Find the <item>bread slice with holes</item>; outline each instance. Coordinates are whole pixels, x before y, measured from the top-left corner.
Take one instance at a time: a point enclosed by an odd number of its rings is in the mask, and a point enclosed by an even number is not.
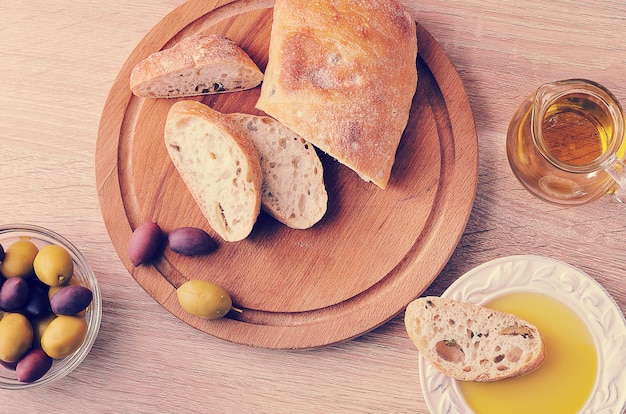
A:
[[[418,298],[407,306],[405,317],[405,324],[408,335],[426,360],[443,373],[458,380],[486,382],[524,375],[539,367],[543,363],[545,356],[545,347],[540,333],[536,327],[514,315],[467,303],[433,296]]]
[[[171,98],[213,94],[250,89],[259,85],[263,79],[263,73],[245,51],[231,40],[217,34],[204,35],[198,34],[183,39],[172,47],[153,53],[135,65],[130,76],[130,87],[133,93],[139,97],[160,98]]]
[[[254,146],[241,128],[230,121],[221,113],[199,102],[188,100],[175,102],[167,114],[164,136],[167,151],[174,165],[212,228],[226,241],[232,242],[242,240],[250,234],[260,211],[262,173],[258,156]]]
[[[283,224],[296,229],[306,229],[311,227],[322,219],[327,209],[328,198],[323,177],[323,166],[313,145],[271,117],[236,113],[232,113],[225,116],[243,128],[258,152],[263,176],[261,203],[264,210]]]

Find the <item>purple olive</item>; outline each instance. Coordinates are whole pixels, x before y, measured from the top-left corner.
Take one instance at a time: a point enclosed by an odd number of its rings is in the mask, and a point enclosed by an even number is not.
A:
[[[48,289],[38,284],[34,283],[30,285],[30,292],[27,300],[21,311],[26,316],[30,319],[38,318],[49,314],[51,310],[48,294]]]
[[[18,381],[23,382],[32,382],[37,380],[44,376],[48,372],[52,365],[52,358],[45,353],[41,348],[34,348],[18,361],[16,368],[16,373]]]
[[[128,247],[128,254],[131,262],[135,267],[148,262],[152,259],[158,250],[164,238],[161,228],[154,222],[148,221],[137,227],[131,235]]]
[[[7,369],[14,371],[16,370],[16,368],[18,361],[11,362],[7,362],[2,360],[0,360],[0,365],[6,368]]]
[[[20,277],[12,277],[5,281],[0,288],[0,310],[7,311],[13,311],[20,307],[27,301],[29,294],[29,289],[27,281]]]
[[[54,294],[50,300],[50,305],[53,312],[58,315],[75,315],[87,308],[91,302],[93,297],[93,293],[90,289],[83,286],[69,285],[60,289]]]
[[[213,238],[202,229],[193,227],[182,227],[174,230],[168,235],[168,240],[171,250],[177,253],[188,256],[194,256],[207,254],[215,250],[217,246]]]

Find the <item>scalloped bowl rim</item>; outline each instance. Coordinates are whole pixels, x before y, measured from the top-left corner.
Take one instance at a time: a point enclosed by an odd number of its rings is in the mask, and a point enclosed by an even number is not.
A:
[[[594,387],[580,414],[591,414],[602,411],[608,414],[620,414],[626,406],[626,394],[619,391],[626,389],[626,354],[615,352],[616,347],[621,350],[626,349],[626,320],[612,297],[596,280],[580,270],[564,262],[546,257],[530,255],[520,255],[497,258],[478,266],[458,278],[441,296],[482,305],[498,297],[513,293],[524,292],[542,293],[560,301],[570,307],[586,325],[595,343],[598,360],[598,367]],[[439,413],[444,406],[447,413],[472,413],[473,411],[464,399],[457,381],[439,372],[420,355],[419,366],[421,388],[429,410],[433,413]],[[508,273],[503,280],[497,280],[497,276],[504,270]],[[606,337],[609,330],[614,339],[609,341]],[[621,348],[615,341],[621,341]]]

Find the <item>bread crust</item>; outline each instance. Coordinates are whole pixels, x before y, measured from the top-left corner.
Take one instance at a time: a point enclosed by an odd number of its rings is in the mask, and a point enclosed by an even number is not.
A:
[[[260,211],[262,172],[256,150],[242,129],[225,118],[223,114],[197,101],[187,100],[176,102],[168,112],[164,134],[165,145],[173,163],[212,228],[226,241],[240,241],[250,234]]]
[[[514,315],[463,302],[432,296],[417,299],[408,305],[405,314],[405,326],[409,336],[418,349],[421,355],[439,371],[458,380],[486,382],[524,375],[541,366],[545,358],[545,346],[540,333],[536,327]]]
[[[247,53],[231,40],[219,34],[197,34],[185,38],[170,48],[153,53],[135,65],[130,76],[130,87],[135,96],[155,98],[170,98],[196,96],[250,89],[259,85],[263,79],[263,74]]]
[[[408,121],[410,109],[417,85],[417,42],[415,20],[401,5],[393,0],[304,2],[297,0],[276,0],[274,10],[268,61],[257,107],[272,116],[319,148],[358,173],[364,180],[373,182],[383,189],[387,186],[398,145]]]

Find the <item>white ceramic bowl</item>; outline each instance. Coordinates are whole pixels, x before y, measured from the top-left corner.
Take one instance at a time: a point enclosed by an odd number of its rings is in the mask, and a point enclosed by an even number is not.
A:
[[[13,242],[23,237],[27,237],[40,248],[47,245],[52,244],[63,246],[69,253],[72,258],[74,266],[73,278],[79,281],[81,285],[90,289],[93,294],[92,302],[86,310],[85,315],[88,327],[87,334],[82,346],[72,354],[62,359],[55,359],[49,371],[41,378],[33,382],[21,382],[17,380],[15,371],[0,366],[0,389],[23,389],[43,385],[58,380],[71,372],[83,361],[90,351],[99,331],[102,315],[102,298],[96,278],[84,257],[76,247],[62,236],[52,231],[38,226],[24,224],[0,225],[0,243],[5,250]]]
[[[621,414],[626,404],[626,345],[626,321],[616,303],[600,284],[582,271],[562,262],[539,256],[524,255],[499,258],[479,266],[460,277],[444,292],[443,297],[481,305],[485,304],[500,296],[519,292],[542,293],[556,299],[570,307],[585,323],[595,343],[598,362],[596,381],[590,396],[579,414],[603,413],[610,414]],[[468,414],[473,412],[463,397],[457,381],[441,373],[420,356],[419,363],[421,387],[431,413]]]

